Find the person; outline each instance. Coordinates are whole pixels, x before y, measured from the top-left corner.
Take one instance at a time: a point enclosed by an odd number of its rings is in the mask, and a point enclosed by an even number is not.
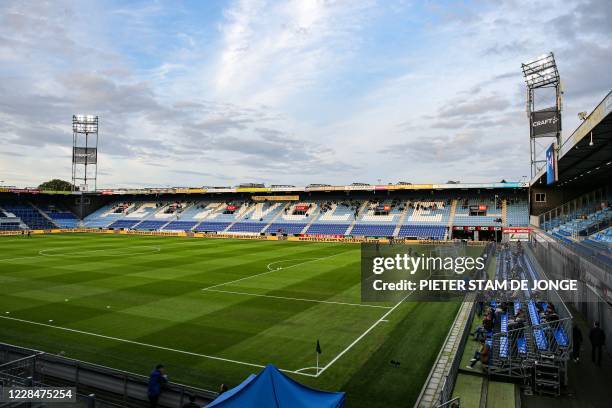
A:
[[[597,320],[590,332],[589,337],[592,347],[592,362],[597,364],[601,368],[602,348],[605,343],[605,332],[600,328],[600,324]]]
[[[473,334],[474,334],[476,342],[477,341],[479,341],[485,338],[487,333],[493,330],[494,326],[494,323],[492,318],[491,315],[487,314],[483,319],[481,325],[477,327],[477,328]]]
[[[189,395],[189,402],[183,405],[183,408],[200,408],[200,406],[195,402],[196,400],[196,396],[194,395]]]
[[[471,369],[473,368],[475,364],[479,361],[484,365],[488,364],[488,360],[490,351],[490,347],[486,342],[485,340],[481,340],[481,348],[480,350],[475,352],[473,357],[470,362],[470,364],[465,368]]]
[[[580,352],[581,345],[583,340],[582,333],[579,327],[575,324],[574,324],[572,332],[573,341],[572,358],[575,362],[579,362]]]
[[[150,375],[148,385],[148,398],[150,403],[150,407],[153,408],[157,407],[158,400],[163,390],[164,385],[168,382],[167,376],[165,373],[165,368],[163,364],[158,364],[155,368]]]

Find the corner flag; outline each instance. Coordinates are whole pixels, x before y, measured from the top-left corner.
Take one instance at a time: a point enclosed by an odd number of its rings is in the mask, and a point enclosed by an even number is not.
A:
[[[319,372],[319,356],[322,352],[319,340],[317,338],[316,351],[316,366],[317,376]]]

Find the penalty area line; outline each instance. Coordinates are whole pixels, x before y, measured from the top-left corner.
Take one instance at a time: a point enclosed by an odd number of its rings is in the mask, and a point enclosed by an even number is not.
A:
[[[412,291],[402,299],[373,324],[356,339],[328,363],[324,367],[320,368],[315,377],[318,377],[326,370],[346,353],[367,335],[376,327],[381,323],[389,320],[385,319],[401,304],[411,295],[415,292]]]
[[[206,289],[206,291],[212,292],[232,294],[239,295],[261,297],[277,299],[298,301],[330,304],[350,306],[361,307],[365,307],[387,309],[391,309],[391,306],[374,305],[354,303],[333,301],[299,298],[279,296],[274,295],[258,294],[243,292],[230,291],[222,290],[210,289]]]
[[[350,252],[350,250],[337,253],[329,256],[318,258],[313,258],[309,260],[278,269],[270,269],[270,265],[271,265],[280,261],[273,262],[267,265],[268,271],[257,274],[251,275],[245,277],[230,281],[210,286],[202,289],[202,291],[206,291],[215,288],[246,280],[249,279],[288,269],[301,265],[312,262],[328,259]],[[282,260],[285,261],[289,261],[292,259]]]
[[[265,368],[264,365],[214,356],[193,352],[146,343],[115,337],[95,333],[59,326],[6,316],[0,316],[1,319],[9,320],[23,323],[45,327],[69,332],[96,337],[119,342],[167,351],[188,355],[215,360],[225,362],[253,367],[260,368]],[[312,377],[316,377],[317,375],[284,369],[280,369],[281,371],[293,374]]]

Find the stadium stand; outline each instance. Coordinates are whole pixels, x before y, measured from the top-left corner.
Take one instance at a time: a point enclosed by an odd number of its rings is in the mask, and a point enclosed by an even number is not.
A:
[[[566,364],[569,359],[571,341],[570,336],[572,328],[572,315],[556,292],[551,290],[545,294],[533,292],[528,285],[525,290],[507,293],[501,292],[491,294],[495,296],[487,304],[489,308],[487,313],[493,320],[493,329],[485,333],[487,343],[491,348],[491,356],[487,365],[483,367],[489,374],[517,378],[534,378],[535,387],[557,395],[561,387],[561,376],[545,377],[542,371],[542,361],[545,361],[548,369],[553,368],[560,371],[567,370]],[[505,247],[498,250],[496,268],[496,279],[501,281],[511,279],[519,279],[534,281],[543,278],[528,255],[519,245],[512,249]]]
[[[68,210],[56,205],[49,205],[47,206],[38,208],[46,213],[49,218],[51,218],[56,225],[62,228],[76,228],[79,224],[79,220],[73,213]]]
[[[336,224],[341,223],[349,223],[356,219],[360,206],[361,208],[362,203],[357,201],[343,201],[339,202],[333,201],[328,201],[320,203],[320,214],[315,222],[320,223],[332,223]]]
[[[529,225],[529,210],[528,201],[524,199],[520,198],[514,198],[506,200],[507,212],[506,225],[510,227],[525,227]]]
[[[252,233],[258,233],[262,231],[262,229],[266,227],[267,223],[263,222],[239,222],[232,224],[228,231],[229,232]]]
[[[128,229],[132,228],[137,224],[141,222],[142,221],[136,220],[128,220],[122,219],[114,222],[108,226],[108,228],[115,229]]]
[[[196,225],[193,230],[197,232],[220,232],[225,230],[231,223],[229,222],[217,222],[205,221]]]
[[[382,237],[387,237],[393,235],[395,229],[395,225],[366,224],[356,224],[353,229],[350,233],[350,235],[359,236]]]
[[[321,203],[313,202],[297,202],[282,210],[279,214],[276,220],[282,223],[307,223],[310,221],[314,220],[321,210]]]
[[[420,199],[409,202],[407,215],[402,225],[439,226],[446,226],[449,220],[451,208],[451,202],[449,199],[429,200]]]
[[[268,233],[285,234],[289,235],[296,234],[300,234],[304,228],[308,225],[304,223],[273,223],[267,228],[266,232]]]
[[[39,211],[28,204],[14,203],[6,203],[2,205],[3,210],[10,213],[19,218],[31,229],[53,229],[58,227]]]
[[[0,230],[3,231],[14,231],[22,229],[21,227],[21,223],[20,222],[12,221],[8,221],[0,220]]]
[[[313,235],[344,235],[349,227],[350,224],[326,224],[324,223],[318,224],[314,223],[316,224],[311,224],[309,228],[307,229],[306,234]]]
[[[12,231],[24,229],[26,225],[22,223],[21,219],[17,217],[13,214],[5,211],[0,208],[0,231]]]
[[[162,230],[173,231],[189,231],[195,227],[198,223],[197,221],[171,221],[171,222],[164,226]]]
[[[591,241],[600,242],[605,243],[612,244],[612,227],[603,230],[592,235],[589,239]]]
[[[460,200],[453,221],[453,225],[464,226],[502,226],[503,221],[501,209],[497,204],[495,198],[488,197],[484,198],[468,197]]]
[[[453,193],[440,191],[426,198],[395,195],[378,199],[370,195],[362,195],[354,199],[338,198],[316,198],[300,201],[272,201],[259,202],[244,198],[213,201],[195,200],[146,200],[120,201],[106,205],[86,217],[84,225],[88,227],[148,230],[212,232],[235,234],[304,234],[308,235],[388,237],[393,236],[398,238],[443,240],[451,237],[451,226],[467,227],[458,237],[470,240],[470,226],[485,227],[526,226],[528,218],[528,200],[518,192],[503,200],[501,192],[487,194]],[[474,206],[485,206],[486,210],[473,210]],[[502,217],[507,217],[507,222],[503,222]],[[481,234],[485,240],[491,238]]]
[[[358,216],[357,223],[372,224],[384,223],[393,224],[397,223],[407,204],[401,201],[397,198],[390,199],[381,201],[371,200],[366,203],[366,207],[362,214]]]
[[[439,240],[444,240],[447,236],[447,228],[443,226],[437,225],[401,225],[399,232],[398,237],[403,238],[426,239]]]
[[[133,228],[137,230],[142,230],[153,231],[161,229],[163,226],[169,223],[169,221],[165,220],[166,221],[148,220],[144,220],[134,226]]]

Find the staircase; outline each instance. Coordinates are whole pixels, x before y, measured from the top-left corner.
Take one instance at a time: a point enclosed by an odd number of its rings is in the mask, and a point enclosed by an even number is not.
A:
[[[364,210],[368,207],[368,201],[366,200],[361,206],[358,211],[356,216],[345,233],[345,235],[350,235],[357,221],[362,214]]]
[[[502,202],[502,224],[503,226],[507,226],[507,203],[506,199],[503,199]]]
[[[301,232],[301,234],[305,234],[308,229],[314,222],[319,214],[321,210],[321,206],[319,205],[317,205],[317,207],[309,217],[309,221],[307,224]]]
[[[31,202],[28,202],[29,205],[41,214],[42,217],[45,218],[56,227],[58,227],[59,228],[52,218],[44,211]]]
[[[394,228],[393,236],[396,237],[398,236],[401,228],[408,213],[409,209],[409,203],[407,200],[405,203],[405,207],[401,215],[397,225],[395,229]]]
[[[452,199],[451,204],[451,208],[448,221],[447,224],[447,230],[446,234],[445,239],[448,239],[452,237],[452,228],[454,221],[454,217],[456,213],[457,205],[457,201],[456,199]]]
[[[285,210],[291,206],[291,202],[287,202],[283,208],[275,215],[261,231],[261,233],[265,233],[268,228],[283,214]]]

